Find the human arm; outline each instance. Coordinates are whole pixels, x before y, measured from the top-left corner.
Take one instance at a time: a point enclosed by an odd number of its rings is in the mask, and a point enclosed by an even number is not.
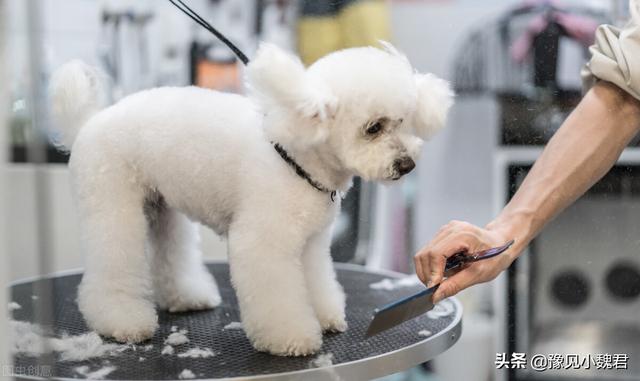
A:
[[[442,282],[445,262],[448,257],[460,251],[472,252],[501,245],[511,239],[515,239],[515,245],[504,254],[488,260],[474,263],[441,283],[434,296],[435,301],[448,297],[474,284],[492,280],[512,263],[546,224],[587,190],[611,168],[625,147],[640,129],[640,103],[621,89],[607,82],[598,82],[587,94],[550,141],[513,198],[498,216],[484,228],[457,221],[445,225],[427,245],[415,255],[416,272],[421,281],[433,285]]]

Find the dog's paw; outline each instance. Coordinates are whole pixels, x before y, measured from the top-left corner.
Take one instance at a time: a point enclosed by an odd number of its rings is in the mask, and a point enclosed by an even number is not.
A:
[[[133,324],[129,326],[116,328],[113,332],[105,333],[103,334],[111,336],[117,341],[124,343],[138,343],[151,338],[158,327],[157,318],[154,312],[154,317],[149,317],[148,321],[144,322],[137,322],[134,326]]]
[[[156,302],[160,308],[165,309],[171,312],[178,312],[210,309],[216,307],[221,304],[222,300],[217,285],[211,276],[206,273],[207,277],[200,277],[189,279],[180,279],[173,286],[169,287],[161,285],[155,289],[155,296]]]
[[[114,295],[110,296],[100,295],[91,298],[86,295],[79,298],[79,306],[88,325],[101,335],[111,337],[120,342],[127,343],[137,343],[151,338],[158,326],[158,318],[154,307],[152,303],[142,298],[138,299],[130,296]]]
[[[321,348],[322,344],[322,335],[317,332],[310,334],[294,336],[290,334],[286,337],[274,338],[266,338],[254,341],[253,344],[256,350],[269,353],[274,355],[285,356],[304,356],[313,354]]]
[[[259,351],[281,356],[304,356],[312,354],[318,351],[322,345],[322,334],[320,325],[316,322],[305,329],[297,324],[285,324],[276,327],[274,326],[268,327],[263,325],[257,330],[252,329],[243,322],[244,328],[255,349]]]
[[[183,294],[182,296],[178,295],[173,299],[167,301],[165,305],[160,305],[160,307],[169,311],[170,312],[176,312],[193,311],[211,309],[216,307],[221,304],[221,296],[216,292],[203,292],[198,295],[194,294],[187,295]]]
[[[324,332],[344,332],[347,328],[347,324],[345,314],[346,298],[343,291],[339,286],[334,291],[330,292],[315,293],[313,301],[314,310],[318,320]]]
[[[319,321],[322,328],[323,332],[345,332],[348,327],[346,320],[344,312],[331,315],[319,316]]]

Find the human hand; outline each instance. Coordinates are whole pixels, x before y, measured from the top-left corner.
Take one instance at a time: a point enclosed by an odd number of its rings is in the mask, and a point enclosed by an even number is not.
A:
[[[414,259],[417,274],[420,280],[429,287],[440,284],[434,295],[434,303],[448,297],[452,296],[474,284],[485,282],[495,279],[499,273],[508,267],[515,259],[516,250],[512,248],[493,258],[469,264],[452,276],[443,281],[446,262],[448,258],[459,252],[472,253],[503,245],[514,237],[507,236],[500,231],[481,228],[466,222],[458,221],[452,221],[441,228],[433,239],[415,255]]]

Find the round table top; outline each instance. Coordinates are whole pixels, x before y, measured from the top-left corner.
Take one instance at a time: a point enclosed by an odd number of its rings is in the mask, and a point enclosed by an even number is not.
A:
[[[80,361],[65,360],[56,352],[49,356],[34,357],[23,353],[15,353],[13,370],[16,376],[34,379],[52,377],[63,379],[86,378],[92,372],[104,370],[104,379],[117,380],[175,380],[187,376],[191,378],[217,380],[366,380],[396,373],[431,359],[448,349],[457,341],[461,333],[462,308],[455,298],[446,299],[438,306],[447,313],[423,315],[370,338],[364,336],[374,310],[390,302],[424,289],[422,285],[410,282],[396,283],[392,280],[407,275],[390,272],[372,272],[360,266],[336,263],[337,276],[347,295],[347,320],[350,328],[344,333],[324,334],[322,349],[318,354],[302,357],[281,357],[258,352],[251,346],[242,329],[225,328],[229,323],[241,321],[235,294],[229,280],[229,271],[227,263],[210,263],[208,267],[218,282],[223,302],[213,310],[181,313],[159,312],[159,327],[152,339],[136,345],[120,346],[118,350],[103,356]],[[77,287],[81,278],[81,272],[53,276],[49,278],[16,282],[11,287],[11,300],[21,306],[12,312],[15,321],[33,322],[36,311],[45,310],[43,300],[51,300],[50,304],[52,325],[44,330],[57,337],[83,334],[89,332],[76,304]],[[190,342],[174,346],[174,354],[162,354],[166,339],[173,330],[185,330]],[[203,358],[179,355],[195,348],[210,352]],[[47,299],[36,294],[43,290],[51,294]],[[105,338],[105,343],[116,343]]]

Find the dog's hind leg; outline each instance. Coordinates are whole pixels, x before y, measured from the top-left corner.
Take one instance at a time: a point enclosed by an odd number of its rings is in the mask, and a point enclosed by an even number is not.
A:
[[[151,257],[153,286],[156,303],[162,308],[172,312],[205,309],[212,308],[220,304],[221,300],[217,284],[202,262],[202,257],[199,245],[199,234],[197,225],[189,220],[186,216],[173,209],[169,208],[160,196],[157,202],[148,203],[146,209],[150,224],[149,239],[149,245]]]
[[[229,258],[232,282],[236,290],[245,332],[256,349],[278,355],[308,355],[320,349],[322,342],[321,328],[310,302],[300,256],[306,239],[303,229],[284,223],[291,216],[265,213],[277,224],[262,218],[256,218],[255,212],[236,216],[229,232]]]
[[[314,310],[323,330],[343,332],[347,329],[347,324],[345,318],[345,295],[342,286],[338,283],[334,269],[330,252],[331,236],[330,228],[327,228],[325,231],[311,237],[302,255],[303,263],[307,285]]]
[[[116,168],[115,164],[101,166],[102,173],[75,177],[83,240],[87,254],[85,272],[78,291],[78,305],[88,325],[102,335],[110,336],[121,342],[137,342],[150,338],[157,327],[157,316],[151,296],[151,282],[145,250],[147,223],[143,210],[144,188],[134,180],[136,176],[124,165]]]

